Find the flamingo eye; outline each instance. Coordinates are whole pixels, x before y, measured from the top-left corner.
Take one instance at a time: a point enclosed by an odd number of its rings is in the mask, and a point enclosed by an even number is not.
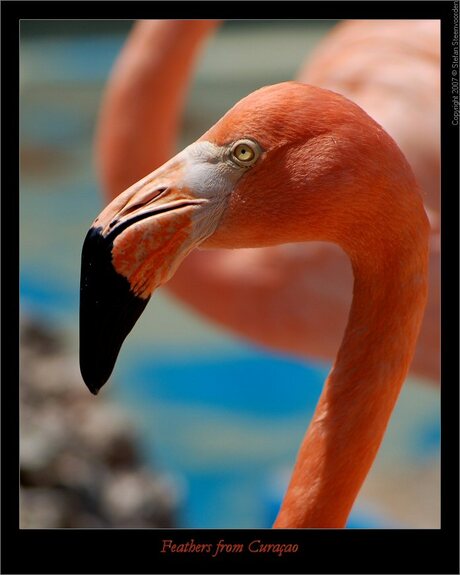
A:
[[[236,158],[241,161],[251,161],[254,157],[255,155],[254,150],[247,145],[245,144],[239,144],[235,149],[233,153]]]
[[[253,164],[258,158],[260,154],[258,148],[254,142],[245,140],[234,143],[231,152],[233,160],[240,165],[244,166],[248,166]]]

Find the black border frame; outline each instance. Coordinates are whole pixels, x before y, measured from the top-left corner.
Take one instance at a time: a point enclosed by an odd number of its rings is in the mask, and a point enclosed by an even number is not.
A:
[[[73,1],[65,2],[4,0],[1,4],[1,56],[3,85],[2,104],[2,155],[1,236],[3,329],[2,334],[2,486],[2,573],[350,573],[459,573],[459,459],[458,416],[459,394],[458,359],[458,273],[459,155],[458,126],[453,124],[454,107],[451,90],[454,16],[458,17],[458,4],[450,1],[388,2],[344,1],[266,2],[262,5],[252,0],[212,2]],[[257,13],[263,5],[264,19],[313,19],[424,18],[441,19],[442,41],[442,169],[442,259],[442,424],[442,500],[441,530],[218,530],[130,530],[118,529],[96,530],[19,530],[19,500],[18,390],[19,282],[19,24],[21,19],[84,19],[197,18],[241,19],[245,14]],[[297,553],[283,555],[250,553],[228,554],[213,558],[210,554],[192,553],[160,554],[162,539],[172,539],[177,543],[189,541],[217,543],[221,538],[227,542],[246,543],[258,538],[265,542],[294,543],[300,545]]]

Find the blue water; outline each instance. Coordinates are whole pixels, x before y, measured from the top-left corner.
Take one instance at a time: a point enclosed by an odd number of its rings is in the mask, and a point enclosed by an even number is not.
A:
[[[46,83],[58,82],[61,86],[78,84],[83,85],[105,81],[123,42],[123,37],[118,35],[113,37],[105,36],[83,37],[76,39],[71,37],[67,38],[62,37],[57,41],[53,38],[43,38],[35,39],[33,49],[27,54],[30,65],[24,72],[33,78],[39,77],[41,82]]]
[[[120,377],[126,383],[124,392],[137,409],[145,409],[147,421],[145,437],[155,438],[155,444],[145,446],[153,461],[163,463],[172,469],[187,476],[187,501],[182,518],[184,525],[199,527],[270,527],[276,515],[286,486],[287,473],[294,461],[297,450],[320,394],[328,368],[320,365],[308,364],[243,346],[240,353],[231,357],[190,357],[185,350],[178,350],[174,359],[152,351],[146,358],[138,354]],[[406,448],[413,448],[413,457],[428,458],[434,454],[438,443],[439,420],[435,415],[423,425],[418,424],[406,437]],[[349,528],[377,528],[398,526],[371,510],[356,506],[349,519]],[[200,449],[202,440],[214,457],[210,462]],[[275,485],[272,479],[284,471],[286,476]]]
[[[420,424],[418,430],[414,435],[413,446],[413,454],[422,460],[439,453],[439,448],[441,441],[441,430],[439,416],[434,415],[429,419]]]
[[[315,405],[317,401],[328,370],[264,353],[247,352],[247,356],[240,356],[237,361],[233,358],[208,358],[204,360],[179,361],[175,362],[148,359],[140,360],[132,370],[131,376],[139,382],[137,387],[140,394],[152,395],[160,400],[166,400],[176,397],[189,404],[204,403],[218,408],[256,415],[262,413],[268,417],[283,417],[299,412],[305,412],[305,405]]]

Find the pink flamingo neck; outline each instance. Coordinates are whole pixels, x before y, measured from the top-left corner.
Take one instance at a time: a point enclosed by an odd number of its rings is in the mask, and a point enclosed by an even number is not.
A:
[[[354,295],[346,331],[334,365],[326,382],[314,415],[301,446],[289,486],[274,527],[344,527],[356,497],[375,458],[400,391],[406,377],[416,344],[427,296],[426,280],[428,263],[427,248],[428,225],[420,202],[417,216],[412,218],[412,225],[392,235],[385,234],[386,242],[402,248],[393,254],[386,250],[375,250],[370,243],[367,250],[350,253],[354,272]]]

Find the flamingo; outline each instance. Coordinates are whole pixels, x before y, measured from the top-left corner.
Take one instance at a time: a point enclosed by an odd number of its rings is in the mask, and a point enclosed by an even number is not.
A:
[[[439,168],[439,21],[343,21],[329,33],[299,72],[299,80],[334,90],[356,102],[384,127],[399,145],[409,161],[422,188],[432,227],[430,258],[429,299],[411,370],[432,382],[440,382],[440,325]],[[302,357],[331,361],[336,353],[344,330],[351,301],[353,278],[348,259],[340,248],[331,244],[313,242],[234,251],[218,250],[194,250],[165,286],[174,297],[238,336],[270,348]],[[205,41],[221,22],[214,20],[175,21],[137,21],[112,72],[101,109],[96,140],[96,155],[103,191],[108,201],[173,155],[183,106],[194,63]]]
[[[353,298],[343,339],[298,454],[293,473],[274,526],[278,528],[344,527],[356,496],[374,460],[413,356],[427,298],[427,276],[430,227],[414,174],[394,140],[357,105],[335,92],[298,82],[287,82],[258,89],[240,101],[195,142],[115,198],[95,219],[83,243],[80,309],[80,367],[85,384],[96,395],[112,372],[121,344],[146,306],[154,290],[173,276],[182,261],[195,247],[236,249],[323,240],[340,245],[351,261],[354,278]]]

